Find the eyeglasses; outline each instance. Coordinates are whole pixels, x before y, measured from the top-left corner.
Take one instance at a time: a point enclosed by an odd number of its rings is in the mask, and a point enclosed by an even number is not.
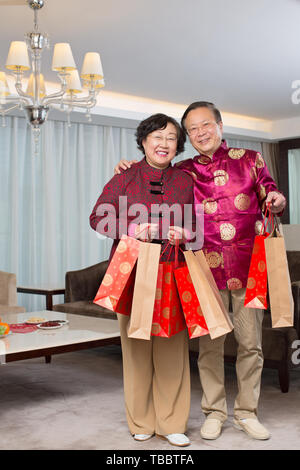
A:
[[[189,136],[195,136],[198,132],[199,131],[208,131],[212,129],[217,123],[214,121],[204,121],[202,124],[198,125],[194,125],[187,129],[187,132]]]
[[[147,136],[154,140],[161,142],[166,139],[167,142],[175,142],[177,141],[177,137],[174,135],[173,137],[172,135],[168,136],[165,139],[163,136],[159,135],[152,135],[150,134]]]

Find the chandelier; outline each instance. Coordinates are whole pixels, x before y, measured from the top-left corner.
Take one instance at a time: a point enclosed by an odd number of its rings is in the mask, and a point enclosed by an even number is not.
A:
[[[44,78],[41,72],[41,58],[43,50],[50,47],[48,35],[39,31],[37,16],[38,12],[44,5],[44,0],[26,0],[29,6],[34,12],[34,30],[25,35],[25,41],[12,41],[10,47],[6,63],[6,67],[15,78],[15,88],[18,95],[10,95],[6,74],[0,71],[0,113],[2,117],[2,125],[5,125],[5,115],[17,108],[24,110],[27,119],[32,128],[35,139],[39,139],[40,127],[46,120],[51,106],[68,113],[68,120],[70,124],[70,112],[75,108],[85,108],[87,119],[91,120],[90,111],[96,104],[99,91],[104,85],[103,73],[100,56],[97,52],[89,52],[85,54],[81,71],[82,85],[69,43],[55,43],[52,61],[52,70],[56,71],[60,80],[60,90],[51,94],[46,93]],[[27,83],[26,92],[24,88],[24,74],[32,67],[32,72]],[[77,97],[84,89],[88,90],[85,96]],[[30,64],[28,51],[31,56],[31,67]]]

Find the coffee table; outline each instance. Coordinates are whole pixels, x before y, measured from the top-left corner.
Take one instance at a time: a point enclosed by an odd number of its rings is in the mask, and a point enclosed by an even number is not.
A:
[[[47,320],[67,320],[68,323],[57,329],[45,330],[39,329],[30,333],[12,333],[4,337],[0,338],[0,362],[3,363],[39,357],[46,357],[46,362],[49,362],[52,355],[68,352],[98,347],[113,344],[120,344],[120,334],[118,321],[111,319],[98,318],[58,312],[54,311],[42,310],[43,311],[21,313],[1,314],[2,322],[11,323],[22,323],[31,317],[45,318]]]

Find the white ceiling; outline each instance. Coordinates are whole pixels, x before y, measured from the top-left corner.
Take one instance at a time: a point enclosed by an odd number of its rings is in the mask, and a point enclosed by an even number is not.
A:
[[[45,5],[39,14],[40,29],[50,35],[52,45],[57,42],[70,42],[75,60],[80,70],[85,51],[100,51],[105,75],[106,90],[172,102],[184,105],[196,100],[207,100],[215,102],[222,111],[274,120],[300,116],[300,105],[291,104],[292,82],[300,77],[300,0],[85,0],[45,0]],[[2,6],[0,1],[0,69],[4,69],[10,40],[23,40],[23,34],[31,30],[33,25],[33,12],[26,6]],[[49,71],[52,53],[47,50],[43,56],[43,72],[48,80],[54,80],[56,75]]]

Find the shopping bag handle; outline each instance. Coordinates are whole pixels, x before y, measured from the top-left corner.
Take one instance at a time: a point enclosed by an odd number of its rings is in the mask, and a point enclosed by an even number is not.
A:
[[[150,224],[148,223],[146,227],[145,226],[143,230],[141,230],[140,234],[149,229]],[[145,236],[145,240],[142,241],[146,242],[147,241],[146,238],[146,234]]]
[[[262,235],[266,233],[265,230],[269,223],[271,223],[271,234],[268,234],[269,237],[274,231],[274,216],[270,209],[271,203],[267,203],[262,224],[260,232],[260,235]],[[268,213],[268,217],[267,215]]]
[[[177,239],[175,239],[175,246],[170,244],[170,241],[167,243],[163,251],[161,252],[160,259],[170,245],[171,245],[171,250],[170,250],[167,261],[168,262],[170,258],[172,251],[173,247],[175,250],[175,258],[174,265],[175,269],[177,268],[179,264],[178,259],[178,254],[180,249],[183,252],[179,245],[179,240]]]

